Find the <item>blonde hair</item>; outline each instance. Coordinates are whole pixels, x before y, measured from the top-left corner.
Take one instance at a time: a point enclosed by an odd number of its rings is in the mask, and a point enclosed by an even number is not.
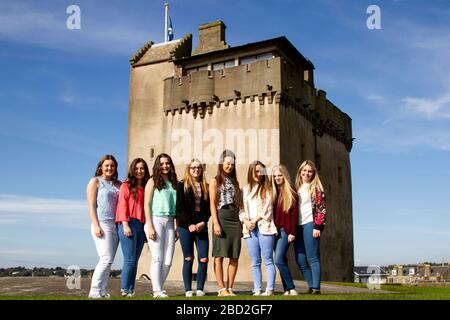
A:
[[[308,165],[312,168],[314,173],[310,183],[309,193],[311,197],[315,197],[316,195],[316,189],[319,189],[322,193],[324,190],[318,174],[315,164],[310,160],[306,160],[302,163],[301,163],[297,172],[295,186],[298,191],[303,183],[301,176],[301,172],[306,165]]]
[[[288,213],[290,209],[294,202],[295,191],[292,187],[291,183],[291,179],[287,169],[285,166],[280,164],[273,167],[272,172],[272,177],[271,181],[272,189],[272,200],[274,204],[278,205],[282,205],[282,209],[284,213]],[[275,171],[280,171],[284,178],[284,182],[279,191],[275,182]]]
[[[195,194],[197,192],[194,183],[194,179],[193,179],[191,174],[190,173],[190,167],[193,163],[198,162],[200,166],[201,170],[201,173],[199,177],[199,181],[203,192],[205,201],[208,199],[208,192],[207,183],[204,175],[202,163],[197,159],[192,159],[189,164],[187,164],[184,175],[183,180],[184,188],[184,192],[187,193],[188,189],[191,187]]]

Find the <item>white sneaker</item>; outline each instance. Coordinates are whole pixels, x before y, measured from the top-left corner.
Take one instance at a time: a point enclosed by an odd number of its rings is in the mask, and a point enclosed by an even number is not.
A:
[[[265,292],[260,295],[262,296],[270,296],[274,295],[273,290],[266,290]]]
[[[186,291],[185,294],[186,297],[193,297],[193,291]]]
[[[253,290],[253,296],[260,296],[261,294],[261,290]]]
[[[290,295],[290,291],[285,291],[283,295],[285,296],[289,296]]]
[[[135,296],[135,292],[130,292],[125,296],[131,298]]]
[[[289,295],[293,296],[297,296],[298,294],[298,293],[295,289],[291,289],[290,291],[289,289]]]
[[[196,292],[196,296],[200,297],[205,296],[205,292],[201,290],[197,290]]]
[[[102,298],[106,298],[107,299],[111,298],[111,295],[108,293],[107,293],[103,295],[102,294]]]
[[[168,298],[169,296],[163,291],[157,291],[159,292],[154,292],[153,297],[156,298]]]

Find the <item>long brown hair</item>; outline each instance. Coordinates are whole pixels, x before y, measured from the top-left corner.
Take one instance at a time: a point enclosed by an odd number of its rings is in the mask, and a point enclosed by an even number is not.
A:
[[[234,187],[235,191],[235,195],[234,204],[237,208],[242,208],[242,193],[240,189],[239,183],[237,179],[236,168],[236,156],[232,151],[228,150],[224,150],[221,155],[219,159],[217,174],[216,173],[215,180],[217,181],[216,194],[215,196],[217,200],[218,192],[220,188],[225,182],[226,177],[230,178]],[[233,169],[230,174],[226,174],[223,169],[223,165],[227,156],[233,158],[234,164]]]
[[[263,163],[257,160],[250,164],[248,169],[247,180],[249,187],[249,192],[253,191],[254,186],[257,185],[257,190],[252,196],[252,198],[257,195],[261,198],[265,198],[267,192],[270,192],[270,185],[267,173],[266,167]],[[258,176],[257,175],[258,181],[253,180],[256,175],[256,168],[258,165],[262,167],[263,172]]]
[[[152,178],[154,182],[155,187],[159,190],[165,188],[166,184],[166,183],[163,176],[161,172],[161,168],[160,159],[163,158],[167,158],[169,162],[170,166],[170,170],[168,175],[168,179],[171,183],[174,190],[175,189],[176,191],[177,185],[177,181],[178,183],[176,172],[171,158],[168,154],[164,153],[160,153],[156,158],[154,162],[152,173]]]
[[[308,165],[313,169],[314,173],[310,183],[309,193],[311,197],[315,197],[317,189],[322,192],[324,191],[323,187],[321,182],[315,165],[313,161],[309,160],[306,160],[302,163],[301,163],[299,167],[297,172],[295,186],[297,191],[298,191],[303,183],[301,176],[301,172],[303,168],[307,165]]]
[[[192,159],[188,165],[186,166],[183,179],[184,188],[184,192],[187,193],[188,189],[191,187],[195,194],[196,190],[195,185],[194,186],[194,181],[190,172],[190,168],[193,163],[198,162],[200,165],[201,174],[199,177],[199,182],[201,186],[203,193],[205,202],[208,198],[208,191],[206,179],[204,175],[203,167],[199,159]]]
[[[275,205],[281,205],[284,213],[288,213],[292,205],[293,205],[296,194],[295,190],[292,188],[290,176],[286,167],[280,164],[273,167],[272,172],[272,200]],[[284,178],[284,184],[279,189],[275,182],[275,171],[280,171]]]
[[[134,176],[134,172],[138,163],[143,163],[145,172],[144,178],[143,178],[140,186],[145,187],[146,184],[150,177],[148,166],[145,160],[141,158],[135,158],[130,165],[129,168],[127,176],[127,180],[129,184],[129,188],[130,192],[135,200],[137,196],[137,186],[138,188],[136,176]]]
[[[103,163],[107,160],[111,160],[114,162],[115,166],[115,172],[112,178],[113,183],[116,183],[118,180],[118,163],[114,156],[109,154],[106,154],[108,155],[104,155],[99,161],[95,172],[95,177],[98,177],[103,175],[102,167]]]

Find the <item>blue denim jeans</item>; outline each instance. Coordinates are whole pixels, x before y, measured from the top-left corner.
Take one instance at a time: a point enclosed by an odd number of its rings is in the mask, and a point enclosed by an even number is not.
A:
[[[321,275],[320,250],[320,238],[312,238],[314,226],[313,221],[304,225],[297,226],[295,245],[296,261],[302,273],[305,280],[308,284],[309,288],[316,289],[320,289]]]
[[[180,227],[178,229],[179,238],[184,258],[183,265],[183,278],[185,291],[192,291],[192,275],[194,251],[194,242],[197,248],[198,258],[197,283],[197,290],[201,290],[203,291],[207,273],[207,262],[201,262],[200,260],[208,257],[209,245],[208,230],[206,225],[205,228],[199,233],[194,232],[192,233],[187,229]],[[191,257],[190,261],[186,260],[187,257]]]
[[[288,243],[288,235],[283,228],[278,229],[278,234],[275,241],[275,263],[280,273],[281,278],[284,291],[287,291],[295,288],[295,285],[288,267],[287,257],[287,253],[289,248],[290,243]]]
[[[134,292],[135,282],[137,270],[137,264],[143,248],[145,239],[145,235],[143,227],[143,223],[136,219],[130,219],[129,224],[132,233],[132,237],[125,237],[123,225],[121,222],[118,228],[119,238],[123,256],[123,266],[121,276],[121,290],[128,293]]]
[[[273,258],[273,254],[275,239],[275,235],[264,235],[260,233],[257,225],[250,233],[250,237],[245,238],[246,247],[252,263],[252,270],[254,286],[254,291],[261,291],[262,283],[261,260],[261,253],[265,264],[267,276],[267,281],[266,290],[274,290],[275,279],[276,275],[275,267]]]

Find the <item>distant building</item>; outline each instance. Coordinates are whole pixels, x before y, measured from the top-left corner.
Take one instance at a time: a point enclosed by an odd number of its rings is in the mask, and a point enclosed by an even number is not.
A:
[[[357,283],[374,283],[374,281],[379,284],[386,284],[387,282],[388,274],[385,270],[380,267],[376,266],[355,266],[354,269],[354,282]]]
[[[410,266],[396,265],[390,270],[390,274],[388,278],[388,283],[391,284],[428,283],[450,282],[450,262],[445,265],[440,265],[420,264],[416,266]]]

